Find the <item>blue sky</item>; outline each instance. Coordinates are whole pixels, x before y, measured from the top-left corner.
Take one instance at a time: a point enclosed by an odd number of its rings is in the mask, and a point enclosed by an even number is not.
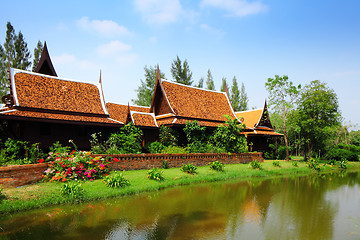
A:
[[[32,52],[38,40],[46,41],[55,69],[60,77],[97,82],[101,68],[105,98],[107,102],[126,103],[136,98],[136,90],[144,76],[144,66],[155,66],[157,63],[167,79],[171,80],[170,65],[177,55],[183,60],[187,59],[196,84],[201,77],[205,77],[209,68],[214,78],[216,89],[219,90],[222,77],[226,77],[229,84],[235,75],[239,84],[244,83],[249,99],[250,108],[262,107],[267,94],[264,86],[266,79],[275,75],[288,75],[290,80],[297,84],[304,85],[315,79],[326,82],[338,95],[341,111],[345,121],[360,125],[360,6],[360,0],[320,0],[316,1],[304,0],[292,0],[288,1],[272,0],[255,1],[251,0],[156,0],[112,1],[38,1],[15,1],[3,0],[0,18],[0,42],[4,43],[7,20],[11,22],[17,32],[21,30]]]

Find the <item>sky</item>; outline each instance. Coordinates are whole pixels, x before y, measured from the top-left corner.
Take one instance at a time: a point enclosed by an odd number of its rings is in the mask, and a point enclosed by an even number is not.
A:
[[[288,1],[278,0],[132,0],[85,1],[81,0],[44,1],[2,0],[2,11],[0,17],[0,44],[5,42],[6,24],[9,20],[17,32],[22,31],[31,53],[39,40],[46,43],[55,69],[59,77],[97,83],[101,72],[104,95],[106,102],[126,104],[137,97],[136,90],[144,78],[144,66],[158,66],[168,80],[172,80],[170,69],[172,61],[178,56],[182,61],[186,59],[193,74],[193,80],[195,84],[210,70],[214,79],[216,89],[220,90],[222,77],[226,77],[229,88],[235,75],[239,85],[244,84],[249,100],[249,108],[262,108],[268,94],[265,88],[265,82],[276,75],[288,75],[290,82],[304,86],[314,80],[325,82],[338,96],[340,108],[345,124],[358,125],[354,128],[359,130],[360,120],[360,0],[292,0]]]

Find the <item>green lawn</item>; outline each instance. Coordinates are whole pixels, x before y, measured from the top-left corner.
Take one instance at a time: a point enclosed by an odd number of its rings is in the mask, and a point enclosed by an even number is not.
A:
[[[178,168],[166,169],[162,169],[165,181],[160,182],[147,179],[147,170],[142,170],[124,171],[123,174],[129,181],[131,185],[123,188],[115,189],[107,187],[102,180],[82,182],[82,186],[85,191],[84,199],[75,201],[88,201],[126,195],[135,194],[148,191],[154,191],[169,187],[192,184],[202,182],[222,181],[231,179],[246,180],[255,177],[268,177],[284,175],[305,175],[318,173],[315,170],[308,168],[306,162],[297,161],[298,167],[292,165],[293,162],[280,161],[280,167],[274,167],[272,159],[262,163],[262,170],[249,168],[249,164],[233,164],[225,165],[225,172],[218,172],[210,170],[208,166],[198,167],[197,174],[192,175],[183,172]],[[43,182],[17,188],[3,189],[2,192],[8,198],[0,203],[0,214],[20,211],[71,202],[74,202],[60,194],[60,189],[63,184],[62,182]],[[321,172],[337,171],[339,167],[327,165],[321,162]],[[360,162],[351,162],[347,164],[349,169],[360,168]]]

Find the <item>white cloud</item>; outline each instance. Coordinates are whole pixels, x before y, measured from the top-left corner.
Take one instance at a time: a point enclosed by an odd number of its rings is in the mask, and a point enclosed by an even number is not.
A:
[[[97,50],[98,53],[102,56],[107,56],[117,54],[131,50],[131,45],[125,44],[117,40],[113,41],[110,42],[110,43],[103,45],[99,46]]]
[[[125,27],[120,25],[113,21],[109,20],[91,20],[90,21],[88,17],[82,17],[82,18],[76,21],[77,25],[81,28],[88,31],[94,31],[102,35],[103,36],[109,37],[122,35],[126,35],[130,34],[129,30]]]
[[[265,4],[261,3],[261,1],[250,2],[246,0],[202,0],[201,4],[201,7],[212,7],[222,9],[228,12],[227,16],[240,17],[241,17],[249,15],[256,14],[266,11],[268,8]]]
[[[223,36],[225,33],[221,30],[214,28],[206,24],[202,24],[201,23],[200,28],[206,31],[219,37]]]
[[[96,64],[90,61],[84,60],[79,60],[73,55],[67,54],[63,54],[61,55],[52,57],[54,63],[54,67],[55,65],[57,70],[57,68],[63,69],[68,67],[71,66],[71,68],[85,70],[91,70],[98,67]]]
[[[145,20],[148,24],[165,24],[175,22],[180,18],[183,13],[183,10],[179,0],[135,0],[135,4],[136,8],[142,15]]]

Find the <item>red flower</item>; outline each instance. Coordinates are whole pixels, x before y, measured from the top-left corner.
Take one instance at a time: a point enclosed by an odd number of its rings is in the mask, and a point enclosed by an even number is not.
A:
[[[39,163],[43,163],[44,161],[44,159],[42,159],[38,160]]]
[[[118,162],[120,161],[116,158],[112,159],[116,162]]]

